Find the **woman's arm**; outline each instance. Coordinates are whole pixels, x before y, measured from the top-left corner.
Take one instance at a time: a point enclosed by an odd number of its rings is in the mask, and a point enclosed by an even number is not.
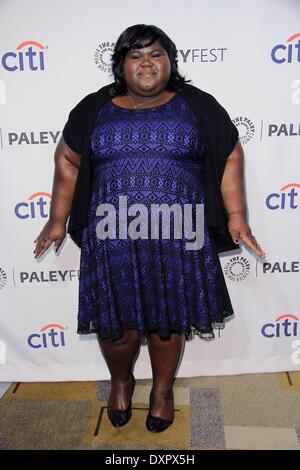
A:
[[[64,239],[66,234],[66,224],[71,208],[72,201],[80,163],[81,156],[69,148],[62,137],[61,137],[54,154],[55,167],[52,190],[52,195],[49,219],[38,237],[34,241],[36,245],[34,252],[36,258],[40,257],[50,246],[54,242],[57,251]]]
[[[228,228],[234,242],[238,244],[240,240],[241,240],[260,257],[265,258],[266,256],[253,235],[247,221],[247,211],[244,184],[244,156],[241,144],[237,142],[236,146],[228,157],[226,163],[221,185],[221,191],[225,208],[228,214]]]

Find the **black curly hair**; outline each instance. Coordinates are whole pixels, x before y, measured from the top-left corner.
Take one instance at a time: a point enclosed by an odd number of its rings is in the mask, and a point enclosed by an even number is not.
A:
[[[142,48],[150,46],[156,41],[158,41],[168,54],[171,66],[170,78],[166,88],[171,91],[175,91],[181,88],[186,83],[190,82],[192,80],[185,80],[185,77],[181,76],[178,70],[177,52],[176,47],[172,40],[159,28],[153,25],[138,24],[127,28],[127,29],[122,32],[117,41],[112,56],[112,69],[115,81],[109,92],[113,96],[122,95],[127,92],[127,86],[124,77],[124,71],[123,69],[124,59],[128,51],[134,48]],[[144,41],[149,39],[151,41],[143,44]]]

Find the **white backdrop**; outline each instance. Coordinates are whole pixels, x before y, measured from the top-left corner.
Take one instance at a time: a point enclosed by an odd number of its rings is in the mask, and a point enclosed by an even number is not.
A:
[[[212,342],[203,341],[197,337],[186,344],[184,356],[178,373],[178,377],[300,370],[299,228],[300,186],[299,162],[300,46],[300,3],[296,0],[226,0],[157,1],[147,2],[116,0],[109,2],[94,0],[27,1],[1,0],[0,5],[0,81],[1,248],[0,269],[0,381],[50,381],[107,379],[109,374],[94,335],[79,336],[76,332],[77,322],[78,276],[80,251],[68,236],[58,256],[51,248],[40,260],[33,259],[34,240],[47,220],[51,195],[55,146],[70,110],[83,96],[111,82],[110,57],[116,39],[126,27],[139,23],[154,24],[164,30],[178,46],[179,71],[195,85],[214,95],[227,110],[238,127],[245,152],[245,176],[251,229],[268,255],[265,262],[260,261],[246,249],[220,256],[236,316]],[[143,346],[134,372],[137,378],[152,377],[147,347]]]

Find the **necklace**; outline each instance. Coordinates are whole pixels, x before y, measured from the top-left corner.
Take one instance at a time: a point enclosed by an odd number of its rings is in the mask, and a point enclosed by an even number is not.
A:
[[[149,103],[156,100],[162,96],[160,95],[157,97],[150,100],[148,100],[144,102],[137,105],[136,106],[132,99],[129,93],[127,93],[127,95],[129,98],[132,104],[134,109],[136,109],[141,106],[145,104],[145,103]]]

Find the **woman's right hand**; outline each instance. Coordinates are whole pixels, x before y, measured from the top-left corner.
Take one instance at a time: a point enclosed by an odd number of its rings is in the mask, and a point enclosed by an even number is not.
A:
[[[38,258],[44,254],[44,253],[51,245],[54,241],[56,252],[57,252],[64,239],[66,235],[66,224],[61,222],[52,222],[50,219],[45,225],[38,237],[34,241],[36,244],[35,251],[34,249],[35,258]]]

